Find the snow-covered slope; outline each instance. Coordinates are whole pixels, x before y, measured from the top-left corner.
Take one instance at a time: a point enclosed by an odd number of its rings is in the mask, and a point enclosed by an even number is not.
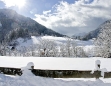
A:
[[[81,47],[81,51],[83,49],[85,53],[85,54],[87,57],[91,57],[95,55],[95,46],[93,44],[93,40],[84,41],[80,40],[67,38],[66,37],[62,37],[46,36],[41,36],[35,37],[37,36],[31,36],[31,37],[30,39],[26,38],[27,39],[19,38],[18,39],[13,41],[11,45],[15,45],[13,44],[15,43],[17,44],[16,48],[17,52],[19,49],[20,53],[27,53],[32,52],[32,50],[38,54],[36,54],[36,58],[38,55],[38,58],[41,54],[40,53],[44,51],[41,51],[39,50],[44,48],[44,47],[48,49],[49,47],[50,49],[48,50],[55,49],[59,52],[57,54],[59,55],[53,55],[56,57],[60,57],[60,55],[62,55],[62,48],[64,51],[66,47],[65,46],[69,47],[67,46],[69,45],[70,47],[70,45],[74,47],[76,46],[76,48],[80,49]],[[19,55],[17,56],[21,56],[23,55]],[[13,46],[9,47],[11,48]],[[53,46],[53,48],[50,47]],[[79,52],[78,49],[77,51]],[[29,56],[31,55],[26,55]],[[68,56],[63,56],[66,57]],[[70,44],[68,44],[69,42]],[[38,51],[39,53],[37,53]],[[61,51],[61,54],[60,53]]]
[[[45,39],[52,40],[58,44],[58,45],[61,44],[66,43],[67,42],[67,38],[63,37],[59,37],[49,36],[41,36],[37,37],[35,36],[31,36],[31,39],[27,39],[19,38],[15,41],[17,41],[19,45],[18,44],[17,49],[19,49],[19,50],[23,47],[29,47],[35,44],[39,44],[40,42],[40,40]],[[93,40],[84,41],[76,40],[75,41],[78,47],[79,46],[93,46]]]

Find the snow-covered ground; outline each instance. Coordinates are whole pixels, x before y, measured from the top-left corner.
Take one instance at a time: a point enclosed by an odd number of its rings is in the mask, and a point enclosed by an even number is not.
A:
[[[37,69],[52,69],[69,70],[92,70],[96,69],[96,61],[100,61],[101,65],[100,69],[105,68],[109,71],[111,71],[111,66],[110,68],[111,63],[111,59],[99,58],[100,57],[94,58],[63,58],[45,57],[15,57],[11,57],[1,56],[0,59],[0,67],[10,67],[21,68],[26,66],[28,64],[26,63],[33,62],[34,64],[34,68]],[[28,72],[24,72],[26,73],[21,76],[10,76],[2,74],[0,74],[0,86],[111,86],[111,78],[106,79],[100,78],[99,80],[86,78],[87,79],[81,78],[60,78],[56,79],[52,78],[47,78],[36,76],[34,76],[30,71]]]
[[[33,75],[28,69],[30,65],[25,65],[24,68],[22,67],[23,72],[22,76],[9,76],[2,74],[0,74],[0,86],[111,86],[111,79],[105,79],[101,78],[96,80],[97,79],[92,78],[94,79],[89,79],[87,78],[88,79],[80,78],[82,79],[77,78],[79,79],[75,78],[57,78],[59,79],[55,78],[56,79],[52,78],[47,78],[36,76]],[[13,63],[13,58],[11,58],[11,59]],[[30,63],[33,65],[37,65],[34,63],[34,64]],[[65,65],[61,65],[65,68]],[[5,64],[9,64],[10,63],[3,63]],[[84,67],[80,67],[83,68],[84,70]],[[2,58],[1,56],[0,60]],[[17,66],[17,64],[14,65]],[[44,65],[46,67],[43,63],[42,65]],[[10,67],[10,65],[7,66]],[[79,67],[79,65],[76,66]],[[7,61],[8,62],[9,58]],[[101,61],[100,58],[99,60]],[[10,60],[9,62],[11,62]],[[25,60],[24,62],[26,62]],[[84,62],[83,64],[85,64]],[[1,63],[0,65],[1,67]],[[51,63],[50,65],[52,65]],[[57,63],[56,65],[58,65]],[[3,59],[2,60],[3,62]]]
[[[67,39],[68,38],[63,37],[59,37],[49,36],[41,36],[39,37],[31,36],[31,39],[27,39],[19,38],[16,40],[19,44],[17,47],[17,49],[19,49],[23,47],[28,47],[35,44],[39,44],[40,42],[40,40],[45,39],[52,40],[58,44],[58,45],[64,43],[66,43]],[[79,46],[86,46],[86,48],[89,48],[93,46],[93,40],[85,41],[75,40],[75,41],[78,47]]]
[[[78,80],[74,80],[66,79],[69,81],[59,79],[47,78],[45,78],[37,76],[27,76],[29,75],[25,76],[18,76],[14,77],[6,76],[2,74],[0,74],[0,86],[111,86],[111,83],[106,82],[108,83],[101,81],[103,80],[97,80],[93,81],[87,80],[89,81]]]
[[[51,78],[47,78],[36,76],[33,75],[29,69],[28,71],[29,65],[25,66],[23,69],[22,67],[23,72],[22,76],[8,76],[1,74],[0,75],[0,86],[111,86],[111,79],[107,79],[107,80],[102,78],[100,79],[96,79],[98,80],[94,79],[82,79],[66,78],[67,79],[61,78],[63,79],[59,78],[57,79]],[[31,64],[33,65],[32,62]]]

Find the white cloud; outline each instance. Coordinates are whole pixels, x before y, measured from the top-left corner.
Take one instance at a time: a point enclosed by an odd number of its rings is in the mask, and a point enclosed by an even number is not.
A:
[[[51,10],[47,10],[49,11],[43,11],[44,16],[45,15],[48,15],[49,12],[50,14]]]
[[[99,25],[100,24],[104,22],[106,20],[111,19],[111,0],[95,0],[90,3],[89,4],[90,0],[79,0],[74,3],[70,4],[69,3],[65,1],[61,1],[60,3],[55,5],[52,10],[46,11],[44,11],[42,15],[36,14],[34,15],[36,16],[35,20],[40,23],[46,26],[47,27],[59,32],[65,34],[71,35],[75,33],[84,32],[90,31],[97,28]]]
[[[16,6],[20,8],[24,6],[26,2],[25,0],[0,0],[1,1],[3,1],[4,2],[6,7]]]

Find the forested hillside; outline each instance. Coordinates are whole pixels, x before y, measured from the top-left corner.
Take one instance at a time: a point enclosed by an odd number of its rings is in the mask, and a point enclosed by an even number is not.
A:
[[[63,35],[56,32],[50,29],[49,29],[35,21],[30,18],[26,17],[23,16],[19,14],[15,11],[11,9],[0,9],[0,41],[13,41],[11,40],[16,39],[20,37],[24,38],[25,37],[35,36],[46,35],[46,34],[49,35],[59,36],[63,36]]]
[[[111,27],[111,20],[108,20],[106,21],[102,24],[95,30],[90,32],[83,37],[81,38],[84,40],[88,40],[93,38],[97,38],[97,37],[101,31],[102,29],[106,29],[107,27]]]

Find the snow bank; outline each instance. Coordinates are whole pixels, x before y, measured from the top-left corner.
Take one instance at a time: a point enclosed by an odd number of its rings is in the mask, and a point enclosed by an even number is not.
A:
[[[0,74],[0,86],[111,86],[111,83],[104,83],[104,82],[100,80],[92,81],[85,81],[81,80],[77,81],[73,80],[74,81],[67,81],[59,80],[51,78],[46,78],[35,76],[31,76],[25,75],[27,76],[21,76],[11,77]]]

